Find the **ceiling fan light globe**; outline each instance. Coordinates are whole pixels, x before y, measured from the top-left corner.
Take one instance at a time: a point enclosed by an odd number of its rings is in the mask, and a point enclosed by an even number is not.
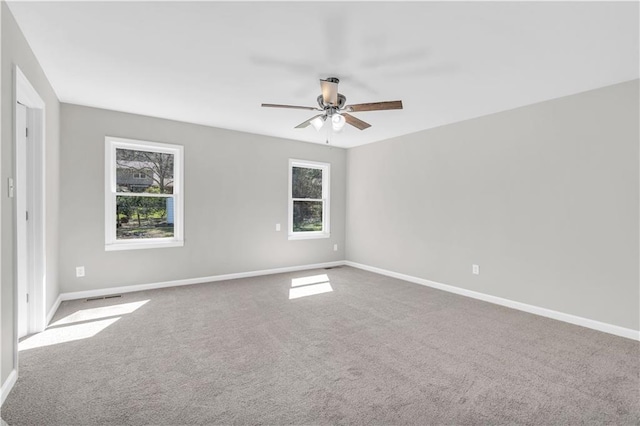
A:
[[[342,115],[338,114],[334,114],[332,118],[332,126],[334,131],[341,131],[344,127],[346,123],[345,119]]]
[[[311,121],[310,124],[314,127],[316,131],[321,131],[319,130],[323,127],[324,121],[322,117],[317,117]]]

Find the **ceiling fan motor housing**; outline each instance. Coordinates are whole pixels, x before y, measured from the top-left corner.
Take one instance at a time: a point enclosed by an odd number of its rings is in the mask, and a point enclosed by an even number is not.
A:
[[[318,96],[317,101],[319,105],[322,109],[326,111],[329,116],[333,115],[336,111],[343,109],[346,103],[346,97],[342,94],[338,93],[337,97],[338,99],[338,104],[336,105],[328,104],[323,102],[323,96],[321,95]]]

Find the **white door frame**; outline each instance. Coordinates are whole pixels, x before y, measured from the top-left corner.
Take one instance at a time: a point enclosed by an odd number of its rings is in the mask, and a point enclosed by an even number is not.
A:
[[[29,333],[30,313],[28,299],[30,288],[32,269],[30,264],[33,258],[30,252],[29,236],[31,235],[28,221],[24,214],[31,209],[31,204],[29,199],[32,183],[29,178],[28,152],[31,148],[29,139],[27,135],[29,108],[17,102],[16,107],[16,136],[15,153],[14,188],[15,210],[16,214],[14,227],[16,238],[16,246],[14,252],[16,267],[15,282],[16,280],[17,304],[16,309],[18,313],[18,339]]]
[[[30,184],[27,201],[29,212],[29,220],[27,224],[27,244],[30,259],[28,263],[30,270],[27,275],[30,279],[28,283],[29,302],[28,306],[29,326],[28,334],[43,331],[46,326],[46,293],[45,232],[45,172],[44,153],[45,103],[16,64],[14,68],[14,100],[13,107],[14,175],[17,167],[16,148],[17,136],[16,109],[17,101],[27,107],[27,123],[29,130],[29,148],[27,152],[26,166],[28,176],[27,180]],[[15,325],[14,329],[16,345],[14,354],[15,368],[17,369],[18,302],[17,297],[17,259],[14,259],[14,286],[15,308],[14,313]],[[16,204],[14,198],[14,216],[25,213],[16,211]],[[17,247],[17,236],[14,231],[14,246]],[[20,187],[15,189],[20,192]]]

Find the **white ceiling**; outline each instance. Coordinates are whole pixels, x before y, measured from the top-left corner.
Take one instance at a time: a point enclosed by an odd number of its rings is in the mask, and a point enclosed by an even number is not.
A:
[[[315,114],[311,111],[260,108],[262,102],[314,106],[320,91],[318,79],[337,75],[348,104],[403,99],[405,110],[353,113],[373,126],[363,132],[349,126],[332,137],[331,144],[344,147],[355,146],[624,81],[639,78],[638,2],[540,2],[536,3],[496,2],[283,2],[188,2],[16,2],[8,4],[61,101],[323,144],[327,133],[293,127]]]

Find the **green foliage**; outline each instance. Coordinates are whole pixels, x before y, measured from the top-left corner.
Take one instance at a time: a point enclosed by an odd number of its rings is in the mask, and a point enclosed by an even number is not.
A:
[[[323,177],[321,169],[317,169],[304,167],[292,167],[292,198],[305,199],[322,199],[322,181]],[[300,232],[323,231],[323,216],[322,212],[323,204],[321,201],[294,201],[293,208],[293,232]]]
[[[293,232],[323,231],[322,210],[323,202],[307,201],[294,201],[293,210]]]
[[[293,167],[292,172],[292,194],[293,198],[301,198],[322,199],[322,170],[318,169],[298,167]]]
[[[172,237],[174,231],[173,224],[167,224],[166,221],[167,214],[166,203],[167,198],[163,197],[118,196],[116,198],[117,227],[116,238],[120,239],[141,238],[157,238]]]
[[[146,197],[124,196],[117,196],[116,201],[118,218],[123,217],[141,216],[148,217],[152,216],[159,217],[167,217],[166,206],[166,197]]]

